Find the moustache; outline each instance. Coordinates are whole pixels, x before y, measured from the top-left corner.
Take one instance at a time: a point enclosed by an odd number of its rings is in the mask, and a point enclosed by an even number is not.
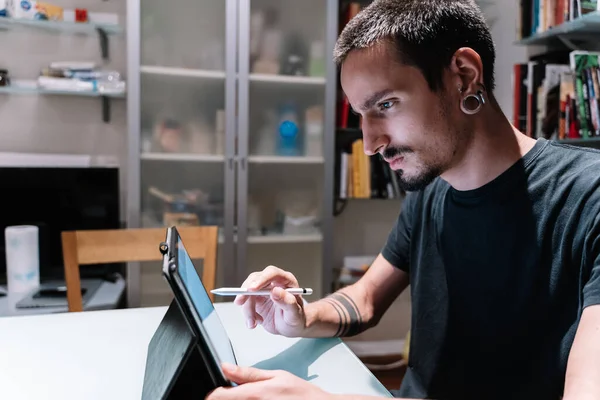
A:
[[[382,155],[385,159],[390,160],[396,157],[406,153],[411,153],[414,151],[413,150],[407,147],[389,147],[384,150],[384,151]]]

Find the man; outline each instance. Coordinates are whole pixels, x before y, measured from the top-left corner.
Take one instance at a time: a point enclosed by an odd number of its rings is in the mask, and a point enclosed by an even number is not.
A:
[[[456,399],[600,399],[600,152],[561,145],[544,139],[534,140],[517,131],[502,113],[493,95],[494,46],[482,15],[472,0],[376,0],[347,25],[338,41],[334,56],[341,69],[341,84],[355,112],[362,116],[364,151],[369,155],[380,155],[393,167],[408,193],[399,216],[381,252],[360,282],[304,307],[300,300],[280,288],[299,285],[292,274],[274,266],[250,275],[244,285],[255,289],[272,287],[271,298],[240,297],[235,301],[242,306],[251,329],[260,323],[267,331],[287,336],[320,337],[354,335],[376,324],[394,299],[407,287],[411,285],[412,311],[410,362],[399,395],[406,398]],[[208,399],[333,399],[338,398],[288,373],[225,366],[227,375],[240,386],[215,390]]]

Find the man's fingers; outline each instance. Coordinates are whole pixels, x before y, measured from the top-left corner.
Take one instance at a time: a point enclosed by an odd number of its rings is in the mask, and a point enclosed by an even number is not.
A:
[[[231,381],[236,383],[240,385],[242,384],[261,381],[273,378],[275,374],[275,371],[264,370],[251,367],[243,367],[232,364],[224,363],[223,362],[222,367],[225,377]]]
[[[300,306],[297,297],[288,292],[280,287],[274,287],[271,292],[271,297],[274,303],[285,312],[284,317],[289,324],[294,324],[298,321],[293,320],[287,321],[287,318],[294,318],[300,314]]]
[[[237,295],[234,300],[234,303],[239,306],[241,306],[246,302],[249,297],[250,296],[241,295]]]
[[[246,320],[246,324],[248,328],[253,329],[256,325],[256,319],[257,315],[255,307],[255,299],[250,295],[246,302],[242,306],[242,311],[244,316]]]
[[[271,265],[266,268],[251,279],[251,282],[249,282],[248,288],[252,290],[257,290],[271,285],[272,282],[276,281],[288,287],[298,287],[298,283],[294,275],[277,267]]]
[[[250,274],[249,275],[246,280],[242,283],[241,288],[247,288],[254,284],[254,282],[259,274],[259,272],[254,272]],[[238,295],[234,300],[235,304],[240,306],[244,305],[247,300],[248,300],[249,296],[242,295]]]
[[[250,274],[249,274],[246,280],[242,283],[241,287],[243,288],[247,288],[253,285],[257,278],[257,276],[261,273],[259,272],[254,272]]]
[[[290,273],[274,266],[268,266],[263,271],[251,273],[243,283],[241,288],[247,288],[250,290],[257,290],[269,288],[286,287],[298,287],[297,279]],[[262,323],[262,317],[256,311],[256,303],[265,299],[255,299],[254,296],[240,295],[235,298],[234,303],[241,306],[248,328],[252,329],[255,328],[257,323]],[[297,302],[292,295],[291,299],[285,293],[275,298],[271,294],[271,299],[277,302],[282,307],[288,306],[291,307],[293,302]]]
[[[236,393],[235,389],[227,387],[219,387],[209,393],[205,400],[235,400],[238,395],[240,394],[236,394]]]

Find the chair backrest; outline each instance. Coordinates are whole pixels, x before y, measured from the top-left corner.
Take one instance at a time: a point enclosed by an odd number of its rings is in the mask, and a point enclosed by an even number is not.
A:
[[[163,257],[159,250],[160,243],[166,240],[166,228],[140,228],[134,229],[100,230],[66,231],[62,233],[62,243],[65,277],[67,292],[68,307],[69,311],[83,311],[79,265],[102,264],[126,262],[160,261]],[[203,260],[202,280],[213,302],[213,294],[209,291],[214,289],[216,274],[216,261],[218,234],[218,228],[214,226],[186,226],[177,228],[191,258]]]

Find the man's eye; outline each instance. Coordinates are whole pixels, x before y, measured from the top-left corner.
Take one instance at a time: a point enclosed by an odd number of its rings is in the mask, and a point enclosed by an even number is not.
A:
[[[383,111],[391,108],[394,104],[394,102],[392,101],[388,101],[380,103],[379,108]]]

